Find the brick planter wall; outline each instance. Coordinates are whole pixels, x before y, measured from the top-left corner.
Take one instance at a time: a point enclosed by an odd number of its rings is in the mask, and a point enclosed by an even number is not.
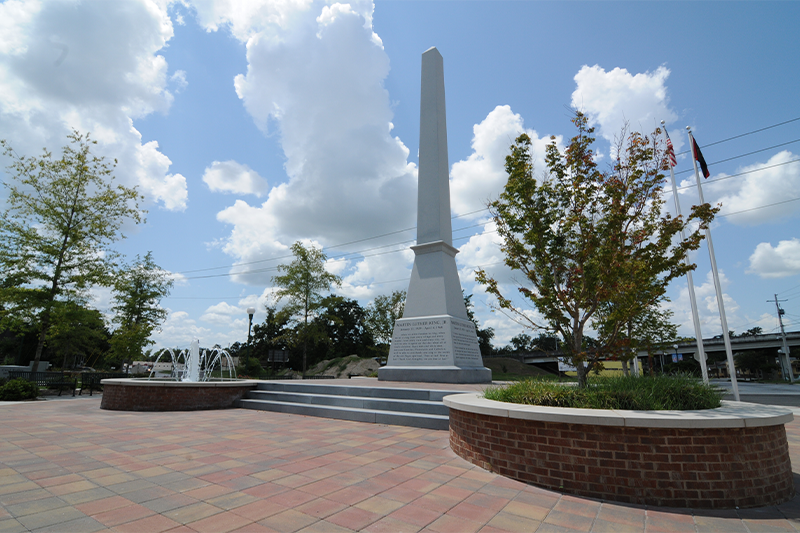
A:
[[[715,508],[755,507],[774,505],[788,501],[795,494],[784,424],[753,427],[681,428],[628,427],[615,425],[587,425],[503,417],[456,410],[450,407],[450,444],[455,453],[474,464],[508,477],[561,492],[629,503],[676,507]]]
[[[135,382],[131,380],[104,380],[101,409],[128,411],[189,411],[233,408],[237,400],[242,399],[247,392],[255,388],[256,384],[252,381],[244,381],[236,384],[202,383]]]

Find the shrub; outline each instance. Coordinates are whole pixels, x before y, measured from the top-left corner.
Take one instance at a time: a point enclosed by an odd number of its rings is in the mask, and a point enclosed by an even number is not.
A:
[[[39,391],[38,387],[35,383],[19,378],[16,379],[10,380],[1,387],[0,388],[0,400],[5,401],[18,401],[37,398]]]
[[[583,389],[551,381],[535,380],[528,380],[486,390],[485,397],[492,400],[514,403],[559,407],[635,410],[693,410],[719,408],[724,391],[713,386],[707,385],[692,376],[684,375],[672,376],[637,377],[631,376],[589,378],[587,387]]]
[[[240,377],[254,378],[258,378],[262,377],[266,373],[264,369],[257,358],[251,357],[247,361],[245,366],[239,369]]]

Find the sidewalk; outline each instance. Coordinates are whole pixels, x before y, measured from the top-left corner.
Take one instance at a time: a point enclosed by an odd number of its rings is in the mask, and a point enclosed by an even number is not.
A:
[[[671,510],[601,502],[551,492],[500,477],[469,464],[449,451],[448,432],[342,421],[249,410],[154,413],[100,411],[100,398],[96,396],[75,401],[52,400],[0,406],[0,531],[72,531],[279,532],[401,531],[471,532],[530,531],[545,532],[597,531],[602,532],[800,531],[800,497],[779,507],[734,511]],[[800,466],[800,421],[786,425],[792,462]]]

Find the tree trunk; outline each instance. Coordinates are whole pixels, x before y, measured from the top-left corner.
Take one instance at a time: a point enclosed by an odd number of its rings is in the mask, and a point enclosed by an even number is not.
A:
[[[73,203],[65,230],[57,262],[54,271],[49,300],[43,314],[41,330],[32,368],[32,372],[38,371],[38,367],[41,359],[43,348],[50,325],[50,316],[53,304],[57,296],[62,265],[68,246],[70,234],[77,204],[79,189],[76,189],[75,199]]]
[[[583,361],[577,360],[579,361],[574,361],[577,373],[578,381],[578,388],[585,388],[587,384],[587,371]]]
[[[627,353],[627,350],[625,350],[622,361],[623,371],[624,376],[629,377]],[[627,332],[628,340],[629,344],[632,344],[632,325],[630,321],[627,324]],[[633,364],[636,365],[636,360],[634,355]]]
[[[48,308],[43,314],[41,328],[34,359],[31,371],[37,373],[46,337],[50,322],[50,311]]]
[[[304,318],[303,341],[303,363],[302,376],[304,380],[306,376],[307,360],[307,347],[308,333],[307,329],[308,315],[308,298],[306,298],[305,311]]]

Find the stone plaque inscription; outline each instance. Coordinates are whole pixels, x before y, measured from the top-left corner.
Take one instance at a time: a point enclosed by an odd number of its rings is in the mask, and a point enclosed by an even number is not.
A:
[[[440,364],[449,362],[450,358],[447,335],[449,328],[449,321],[445,319],[420,319],[422,320],[404,321],[396,324],[391,347],[391,356],[392,364]]]
[[[470,323],[464,324],[454,320],[452,323],[452,338],[455,364],[469,366],[483,366],[474,326]]]

